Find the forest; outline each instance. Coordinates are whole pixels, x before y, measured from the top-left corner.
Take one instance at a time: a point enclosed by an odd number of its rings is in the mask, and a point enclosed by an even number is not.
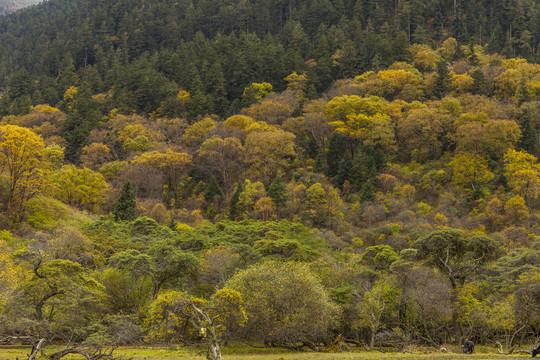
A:
[[[45,338],[49,344],[82,344],[96,347],[149,344],[208,344],[207,359],[218,359],[212,352],[236,342],[309,351],[388,348],[402,351],[413,346],[441,347],[470,340],[497,348],[501,354],[530,350],[540,339],[540,71],[538,56],[540,5],[537,1],[286,1],[235,2],[231,1],[75,1],[51,0],[0,18],[0,309],[0,344],[32,343]],[[60,351],[49,356],[52,360],[67,355]]]

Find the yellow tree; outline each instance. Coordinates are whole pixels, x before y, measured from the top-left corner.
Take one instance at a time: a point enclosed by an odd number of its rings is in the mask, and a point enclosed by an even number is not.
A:
[[[20,276],[16,270],[10,255],[6,250],[6,247],[4,242],[0,240],[0,313],[6,304],[7,304],[14,293]]]
[[[523,151],[510,150],[504,155],[505,167],[505,173],[509,186],[517,193],[525,199],[528,209],[532,214],[533,204],[540,194],[540,165],[538,162],[537,158]]]
[[[462,189],[475,191],[477,187],[490,181],[494,178],[494,174],[488,170],[488,160],[477,155],[468,153],[463,153],[455,156],[449,165],[453,170],[453,183]]]
[[[182,137],[182,140],[186,147],[195,148],[201,144],[204,140],[209,131],[213,129],[217,126],[217,122],[210,118],[205,118],[202,120],[194,123],[188,127]]]
[[[192,160],[191,155],[183,152],[178,152],[167,148],[166,152],[150,151],[139,156],[132,161],[132,165],[147,165],[162,172],[166,181],[166,186],[172,194],[175,202],[178,198],[178,186],[180,183],[186,167]]]
[[[41,189],[46,178],[45,173],[48,168],[45,153],[45,148],[44,143],[40,136],[28,129],[12,125],[0,126],[0,172],[6,176],[9,190],[7,207],[9,212],[18,220],[24,215],[25,208],[25,204],[37,194]]]
[[[71,164],[63,166],[60,170],[53,172],[50,176],[51,186],[48,191],[51,195],[65,203],[83,209],[95,210],[101,203],[104,197],[104,193],[107,187],[107,184],[102,174],[93,171],[87,168],[79,169],[75,166]]]
[[[295,157],[296,153],[294,147],[294,143],[295,135],[289,132],[280,129],[275,131],[252,132],[247,137],[245,143],[247,154],[247,160],[250,166],[249,171],[254,178],[259,179],[267,183],[274,179],[279,170],[285,169],[290,159]]]

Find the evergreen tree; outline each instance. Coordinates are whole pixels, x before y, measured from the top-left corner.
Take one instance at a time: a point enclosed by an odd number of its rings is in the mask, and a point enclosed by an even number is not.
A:
[[[288,199],[287,192],[285,184],[282,180],[281,174],[278,174],[269,186],[267,192],[268,196],[270,196],[275,204],[279,213],[285,207],[287,199]]]
[[[504,34],[502,30],[501,26],[499,22],[497,22],[493,30],[488,46],[490,52],[496,53],[500,53],[502,50],[502,41]]]
[[[113,211],[113,215],[115,216],[115,221],[129,221],[133,220],[137,217],[136,212],[136,205],[135,196],[132,190],[131,182],[128,179],[124,184],[119,198]]]
[[[364,201],[373,201],[375,198],[375,193],[372,181],[368,180],[369,181],[365,182],[362,188],[361,196],[361,200]]]
[[[437,63],[437,73],[434,86],[434,92],[436,96],[441,100],[445,95],[449,93],[451,81],[447,62],[444,60],[442,60]]]
[[[340,164],[345,152],[347,152],[344,136],[337,133],[334,133],[331,137],[329,143],[329,147],[327,155],[327,167],[326,171],[327,175],[332,178],[336,176],[339,172]]]
[[[530,102],[531,98],[529,92],[528,85],[525,77],[522,77],[519,85],[516,92],[516,98],[517,106],[520,106],[524,103]]]
[[[79,90],[75,97],[75,99],[72,103],[61,131],[61,135],[67,142],[65,157],[69,162],[78,163],[81,150],[86,144],[91,131],[101,120],[101,115],[98,109],[97,103],[91,99],[91,93],[85,88]]]
[[[205,191],[204,196],[206,201],[213,201],[215,197],[215,196],[219,196],[221,198],[225,195],[217,182],[215,176],[214,178],[213,176],[211,181],[208,185]]]
[[[482,70],[478,69],[477,69],[470,75],[473,79],[473,84],[471,88],[471,93],[481,95],[487,95],[491,92],[490,91],[489,85],[485,76]]]
[[[242,182],[239,182],[235,192],[231,198],[229,208],[229,218],[233,220],[237,218],[239,214],[238,203],[240,195],[243,191],[243,189]]]
[[[337,175],[334,179],[334,183],[336,187],[343,189],[343,185],[345,181],[350,179],[350,172],[352,165],[352,160],[349,151],[346,151],[343,159],[340,164],[339,171]]]
[[[479,60],[477,55],[474,49],[474,45],[472,43],[470,44],[469,45],[469,50],[470,52],[468,58],[469,63],[474,66],[478,66],[479,64]]]

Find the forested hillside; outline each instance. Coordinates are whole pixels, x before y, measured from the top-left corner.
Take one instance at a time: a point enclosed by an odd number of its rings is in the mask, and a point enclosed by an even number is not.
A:
[[[0,0],[0,15],[3,15],[34,4],[38,3],[40,1],[34,0]]]
[[[87,345],[209,343],[209,351],[233,341],[301,349],[336,351],[357,347],[407,349],[417,345],[437,347],[470,339],[506,352],[530,349],[540,335],[540,69],[537,63],[538,1],[492,2],[401,2],[208,2],[51,1],[0,19],[0,58],[5,87],[1,98],[0,151],[0,343],[46,339],[51,343],[82,343]]]

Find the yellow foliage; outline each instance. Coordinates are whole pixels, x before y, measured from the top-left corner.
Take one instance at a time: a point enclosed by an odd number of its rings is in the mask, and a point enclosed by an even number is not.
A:
[[[9,301],[15,290],[19,280],[20,276],[17,271],[9,253],[7,251],[7,247],[4,241],[0,240],[0,311],[2,311],[5,306]]]
[[[204,118],[204,119],[195,123],[188,127],[182,137],[183,142],[190,147],[196,147],[202,143],[206,134],[217,126],[217,122],[210,118]]]
[[[65,92],[63,98],[70,106],[78,92],[78,87],[70,86]]]
[[[59,109],[46,104],[41,104],[39,105],[38,105],[31,107],[31,111],[36,112],[48,114],[53,114],[58,113],[61,111]]]
[[[70,164],[64,166],[59,170],[50,175],[51,187],[47,190],[51,195],[67,204],[83,209],[95,210],[100,205],[103,200],[105,191],[107,187],[107,183],[102,175],[87,168],[77,169],[74,165]]]
[[[417,68],[422,71],[426,71],[435,69],[437,63],[441,60],[441,56],[433,50],[428,46],[419,44],[414,44],[409,47],[409,51],[411,52],[413,59],[413,65]]]
[[[45,147],[43,141],[40,136],[28,129],[12,125],[0,126],[0,172],[6,174],[9,188],[8,201],[8,210],[18,217],[22,216],[24,212],[25,203],[37,194],[41,189],[44,183],[46,173],[49,166],[45,157]]]
[[[453,73],[452,76],[451,86],[457,93],[461,93],[468,92],[472,86],[474,82],[474,79],[469,75],[465,73],[466,74],[457,74]]]
[[[183,104],[187,103],[190,99],[191,97],[189,92],[183,89],[180,89],[177,95],[177,99],[181,101]]]
[[[224,125],[231,127],[234,127],[239,128],[243,130],[247,130],[255,121],[251,117],[244,115],[233,115],[225,120]]]

